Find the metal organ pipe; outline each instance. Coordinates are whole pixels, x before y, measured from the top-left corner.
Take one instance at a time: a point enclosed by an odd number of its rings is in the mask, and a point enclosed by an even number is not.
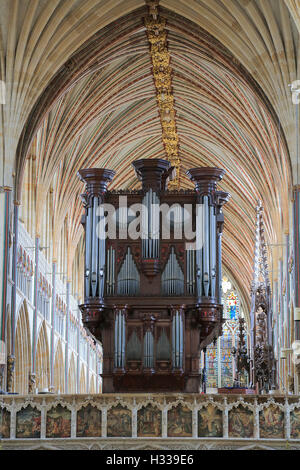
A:
[[[203,196],[203,204],[199,204],[196,225],[196,260],[197,282],[198,297],[207,296],[216,297],[216,278],[217,268],[216,264],[217,244],[216,240],[217,234],[216,219],[215,208],[213,205],[209,206],[209,201],[208,196]]]
[[[147,368],[153,368],[154,364],[154,340],[153,335],[151,331],[146,331],[144,338],[144,367]]]
[[[91,255],[92,257],[91,261],[92,269],[92,275],[91,279],[92,285],[92,296],[95,297],[97,292],[97,284],[98,262],[98,254],[97,231],[97,226],[98,218],[97,214],[98,204],[98,197],[94,197],[93,200],[93,205],[92,228],[92,235],[93,239],[92,246],[92,251]]]
[[[85,258],[85,296],[87,297],[91,297],[91,241],[92,233],[91,226],[92,228],[91,221],[91,208],[89,207],[87,208],[86,217],[86,237]]]
[[[115,319],[115,368],[124,368],[125,364],[125,313],[120,310],[116,312]]]
[[[115,346],[115,361],[114,363],[115,367],[118,367],[118,312],[115,317],[115,340],[114,344]]]
[[[142,254],[143,258],[159,258],[159,205],[160,201],[156,193],[150,188],[145,195],[143,199],[142,220]]]
[[[105,245],[106,244],[105,239],[105,220],[104,215],[101,214],[98,218],[98,227],[99,225],[98,234],[98,255],[99,259],[98,266],[98,296],[103,299],[104,293],[104,278],[106,258]]]
[[[197,288],[198,296],[201,297],[202,295],[203,273],[202,259],[203,259],[202,252],[203,254],[204,232],[204,204],[199,204],[197,209],[196,228],[196,258],[197,280]]]
[[[110,247],[107,253],[107,260],[106,267],[107,265],[106,282],[106,291],[107,295],[114,295],[115,281],[114,271],[115,267],[115,250],[111,247]]]
[[[183,320],[182,313],[177,310],[173,313],[172,327],[172,361],[174,369],[182,369],[183,365]]]
[[[175,295],[184,295],[184,276],[181,268],[178,262],[175,252],[174,247],[172,247],[170,255],[164,270],[162,274],[162,288],[163,294],[168,296]]]
[[[218,231],[217,239],[218,259],[218,303],[221,303],[222,299],[222,275],[221,277],[222,269],[222,234]]]
[[[204,199],[204,219],[203,223],[204,227],[204,235],[203,258],[203,275],[204,293],[207,298],[209,294],[210,280],[210,257],[209,259],[210,245],[209,243],[210,239],[210,233],[209,214],[208,197],[204,195],[203,201]]]
[[[210,274],[211,296],[215,298],[216,292],[216,248],[217,250],[216,241],[216,219],[215,210],[214,206],[210,206]]]
[[[133,259],[131,251],[129,247],[128,248],[127,253],[118,275],[118,284],[117,291],[118,295],[130,295],[128,296],[136,295],[139,289],[140,280],[140,276]]]
[[[94,296],[102,300],[104,295],[105,275],[105,263],[106,259],[105,252],[105,224],[100,224],[100,234],[98,233],[100,220],[99,207],[104,201],[104,196],[107,190],[107,187],[115,175],[114,171],[102,168],[79,169],[78,175],[81,181],[86,184],[85,192],[81,196],[84,202],[85,208],[85,299],[89,299]]]

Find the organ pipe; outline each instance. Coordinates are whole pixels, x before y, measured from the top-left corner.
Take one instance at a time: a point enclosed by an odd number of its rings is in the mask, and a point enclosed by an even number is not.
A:
[[[163,294],[168,296],[175,295],[184,295],[184,277],[183,273],[176,256],[174,248],[172,246],[170,255],[164,270],[162,274],[162,290]]]
[[[212,204],[210,205],[208,196],[207,195],[203,197],[203,203],[200,203],[197,211],[196,230],[196,261],[197,283],[197,287],[198,297],[216,297],[216,276],[217,268],[216,264],[217,254],[217,245],[216,241],[217,237],[217,228],[215,208]]]
[[[133,162],[136,174],[142,185],[142,189],[105,191],[115,172],[104,169],[87,169],[79,172],[81,178],[87,185],[83,197],[85,212],[83,223],[86,235],[85,258],[85,300],[80,307],[83,323],[103,345],[103,391],[108,393],[129,391],[159,391],[163,389],[199,392],[201,381],[200,352],[222,333],[221,279],[221,238],[224,219],[222,207],[228,199],[228,194],[217,190],[217,183],[223,178],[224,170],[209,167],[192,169],[186,172],[195,185],[195,191],[167,191],[167,185],[173,171],[169,161],[158,159],[144,159]],[[174,230],[160,234],[160,203],[169,210],[170,218]],[[109,230],[107,243],[105,229],[110,226],[110,207],[118,212],[112,221],[118,223],[119,230]],[[132,214],[138,213],[135,209],[140,203],[143,207],[137,220],[128,221],[132,205]],[[135,238],[128,231],[129,226],[141,231],[141,239]],[[190,208],[189,227],[184,226],[186,206]],[[107,210],[109,217],[106,221],[100,210]],[[191,235],[196,228],[196,245]],[[126,345],[127,333],[129,340]]]
[[[174,369],[183,369],[183,350],[184,350],[183,346],[184,342],[183,333],[183,315],[181,311],[176,310],[173,314],[172,327],[172,363]]]
[[[187,249],[186,252],[186,266],[187,264],[186,271],[186,277],[187,293],[194,296],[195,290],[196,275],[195,270],[195,250]]]
[[[85,193],[81,195],[85,209],[85,238],[86,242],[85,247],[85,299],[96,298],[102,300],[104,296],[105,274],[105,226],[99,210],[104,201],[104,195],[107,190],[107,186],[114,176],[115,172],[111,170],[95,168],[83,169],[78,172],[79,179],[87,184]]]
[[[153,335],[151,331],[146,331],[144,338],[144,367],[148,369],[152,369],[154,366],[154,340]]]
[[[127,295],[132,296],[137,294],[139,290],[140,276],[136,266],[131,252],[130,247],[128,247],[127,253],[118,275],[118,284],[117,291],[118,295]]]
[[[111,246],[107,252],[107,259],[106,268],[107,272],[106,277],[106,291],[107,295],[113,295],[115,291],[115,251]]]
[[[150,187],[150,190],[146,192],[142,202],[143,206],[142,211],[142,254],[143,258],[159,258],[159,207],[160,201],[156,193]]]
[[[115,316],[115,361],[114,359],[115,368],[119,369],[123,369],[125,365],[125,314],[122,310],[117,310]]]

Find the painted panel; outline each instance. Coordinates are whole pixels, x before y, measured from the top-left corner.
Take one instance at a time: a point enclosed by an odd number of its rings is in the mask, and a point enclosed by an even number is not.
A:
[[[80,409],[77,413],[77,437],[101,437],[102,433],[101,426],[101,411],[98,409],[90,405],[87,406]]]
[[[254,437],[254,416],[253,412],[249,409],[241,405],[229,411],[228,416],[228,427],[229,437],[238,438],[250,438]]]
[[[176,407],[168,411],[168,437],[192,437],[192,413],[190,409],[180,404]]]
[[[260,411],[259,417],[260,431],[260,438],[284,438],[284,413],[276,406],[272,405],[262,410],[264,411]]]
[[[71,436],[71,412],[66,408],[59,405],[56,407],[51,409],[47,412],[46,429],[46,438],[66,438]]]
[[[17,413],[16,420],[16,438],[40,438],[41,426],[41,412],[35,408],[30,407],[32,406],[27,406],[26,408],[22,409]]]
[[[10,413],[7,409],[3,408],[0,408],[0,438],[5,439],[11,438],[10,437]]]
[[[107,437],[132,437],[132,425],[131,410],[125,408],[120,405],[112,408],[107,412]]]
[[[162,433],[162,429],[161,422],[162,422],[161,411],[157,408],[149,405],[146,407],[141,408],[138,412],[137,418],[138,424],[138,437],[161,437]]]
[[[290,426],[291,432],[290,434],[291,438],[298,439],[300,439],[300,408],[295,408],[290,414]]]
[[[209,404],[206,408],[200,409],[198,413],[198,437],[223,437],[223,414],[221,410],[214,406]]]

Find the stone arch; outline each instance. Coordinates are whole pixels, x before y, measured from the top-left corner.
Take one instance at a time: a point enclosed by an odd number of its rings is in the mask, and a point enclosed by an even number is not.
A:
[[[54,362],[54,391],[57,393],[64,393],[65,391],[65,379],[64,374],[65,370],[64,363],[64,359],[62,350],[61,341],[58,341],[58,343],[56,349],[55,357]]]
[[[50,378],[50,366],[49,368],[50,361],[48,341],[47,338],[45,322],[43,322],[39,330],[38,338],[37,342],[36,361],[36,387],[40,390],[49,388]]]
[[[86,372],[85,367],[83,364],[81,367],[80,378],[79,393],[83,394],[86,393]]]
[[[95,384],[95,380],[94,376],[91,376],[90,383],[89,392],[90,394],[94,394],[96,393]]]
[[[74,355],[72,352],[72,354],[69,367],[68,376],[68,393],[73,394],[77,393],[76,392],[76,371],[75,364]]]
[[[21,304],[18,314],[17,319],[16,329],[15,350],[15,361],[14,382],[13,387],[13,391],[21,394],[28,394],[29,376],[31,369],[31,343],[29,322],[26,301]]]

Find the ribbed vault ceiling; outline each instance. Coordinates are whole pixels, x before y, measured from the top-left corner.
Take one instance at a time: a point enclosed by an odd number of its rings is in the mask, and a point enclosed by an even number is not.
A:
[[[112,188],[134,188],[136,181],[130,163],[137,158],[164,158],[160,120],[157,106],[147,38],[143,22],[147,10],[141,1],[56,1],[46,2],[24,0],[20,2],[1,2],[6,13],[2,18],[1,68],[8,78],[9,99],[3,115],[5,138],[3,142],[6,170],[17,153],[16,180],[20,190],[27,151],[37,154],[38,173],[37,186],[38,214],[42,213],[47,192],[54,183],[55,190],[55,235],[58,240],[64,220],[68,219],[71,258],[82,233],[80,225],[81,205],[78,196],[83,189],[76,176],[78,168],[91,166],[108,167],[117,171]],[[299,67],[299,38],[292,1],[204,0],[161,0],[160,14],[167,18],[168,44],[173,72],[173,89],[182,164],[182,188],[190,187],[184,171],[194,166],[218,166],[228,170],[220,188],[230,192],[232,197],[225,210],[224,262],[246,298],[251,281],[256,201],[261,198],[266,208],[266,224],[267,240],[275,244],[288,225],[288,191],[291,186],[295,152],[294,110],[288,85],[297,78]],[[37,233],[42,221],[37,219]],[[17,126],[12,126],[17,115]]]

